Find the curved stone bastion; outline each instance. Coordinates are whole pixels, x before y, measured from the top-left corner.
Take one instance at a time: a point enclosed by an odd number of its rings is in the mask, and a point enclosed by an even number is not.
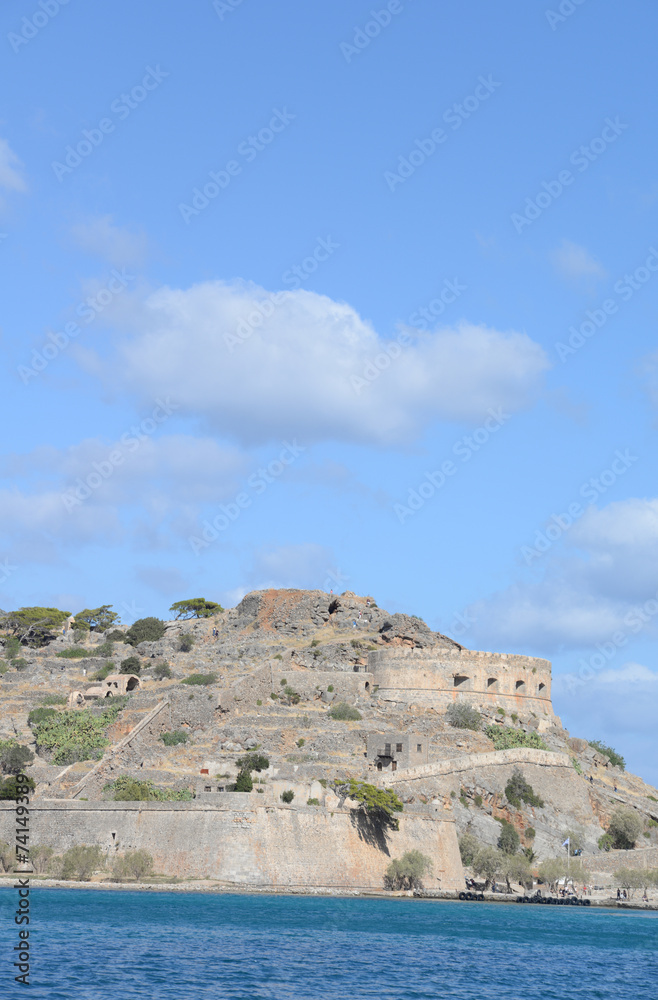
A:
[[[502,707],[509,712],[530,713],[553,716],[551,697],[551,663],[547,660],[519,655],[441,648],[414,648],[398,646],[391,649],[371,652],[368,657],[368,670],[373,676],[373,685],[378,686],[378,697],[386,701],[412,703],[444,712],[451,703],[461,700],[480,708]]]

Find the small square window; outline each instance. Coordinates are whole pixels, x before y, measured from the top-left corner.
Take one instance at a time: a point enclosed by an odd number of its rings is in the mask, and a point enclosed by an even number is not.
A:
[[[417,744],[417,752],[422,752],[422,744]]]
[[[204,786],[204,791],[206,792],[210,792],[212,791],[212,787],[210,786]]]
[[[396,746],[396,752],[402,752],[403,747],[402,743],[397,743]]]

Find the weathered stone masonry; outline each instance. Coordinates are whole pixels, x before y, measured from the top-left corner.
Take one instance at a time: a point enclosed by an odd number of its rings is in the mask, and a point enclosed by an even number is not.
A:
[[[453,701],[464,700],[481,707],[500,707],[525,714],[531,711],[544,715],[554,715],[551,700],[551,664],[547,660],[523,656],[464,650],[436,648],[424,649],[398,646],[394,648],[369,653],[368,668],[378,689],[379,697],[388,701],[414,703],[443,712]]]
[[[257,806],[249,794],[230,793],[231,804],[136,802],[117,803],[36,800],[30,804],[31,842],[52,846],[58,853],[78,844],[99,844],[109,862],[119,852],[143,848],[153,855],[156,872],[191,878],[211,878],[227,884],[277,887],[296,886],[382,889],[384,872],[391,859],[415,848],[432,858],[435,871],[424,881],[428,888],[463,889],[463,876],[454,822],[441,808],[412,811],[400,817],[400,829],[387,834],[388,854],[362,834],[349,809],[306,807]],[[14,817],[14,803],[0,803],[0,838],[11,839]]]

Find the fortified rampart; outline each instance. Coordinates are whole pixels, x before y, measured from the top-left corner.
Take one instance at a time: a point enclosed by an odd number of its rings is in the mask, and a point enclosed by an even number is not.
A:
[[[386,701],[414,703],[423,707],[444,711],[453,702],[463,700],[481,708],[501,707],[511,712],[553,715],[551,699],[551,661],[526,656],[441,648],[398,647],[369,653],[368,670],[373,676],[373,683],[378,686],[378,697]]]
[[[229,793],[226,803],[172,802],[89,802],[35,799],[30,805],[30,842],[51,846],[58,854],[78,844],[99,845],[108,862],[125,850],[146,849],[153,857],[156,872],[186,878],[208,878],[235,885],[357,888],[382,889],[384,871],[391,860],[415,848],[433,859],[433,874],[423,880],[427,888],[462,889],[464,882],[453,817],[440,807],[413,808],[401,815],[399,830],[388,832],[383,840],[349,808],[259,806],[249,794]],[[0,839],[12,840],[15,833],[15,803],[0,803]]]

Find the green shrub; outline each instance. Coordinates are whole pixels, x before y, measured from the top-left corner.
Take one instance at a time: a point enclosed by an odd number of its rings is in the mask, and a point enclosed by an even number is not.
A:
[[[477,838],[466,831],[459,839],[459,847],[462,864],[466,866],[470,866],[474,858],[482,846]]]
[[[520,845],[520,837],[514,826],[506,820],[502,819],[501,824],[502,828],[498,839],[497,846],[504,854],[512,855],[517,852]]]
[[[402,858],[393,860],[387,867],[384,877],[384,882],[386,887],[393,890],[408,890],[422,888],[422,879],[426,873],[431,872],[433,866],[430,858],[415,849],[404,853]]]
[[[112,657],[114,650],[114,644],[110,641],[106,641],[93,648],[93,657]]]
[[[66,696],[58,694],[48,694],[43,696],[41,700],[41,704],[45,706],[54,705],[63,705],[67,703],[67,699]]]
[[[156,680],[170,679],[172,676],[171,666],[165,661],[157,663],[153,670],[153,675]]]
[[[357,721],[362,719],[361,713],[354,707],[344,702],[341,702],[331,707],[328,714],[333,719],[339,721]]]
[[[216,681],[217,675],[214,673],[201,674],[203,673],[195,673],[184,679],[181,683],[188,685],[201,685],[206,686],[211,685]]]
[[[106,664],[91,675],[91,679],[95,681],[102,681],[113,672],[114,668],[114,664],[111,662]]]
[[[10,739],[6,741],[0,741],[0,767],[5,774],[16,775],[22,773],[25,767],[33,763],[34,759],[34,755],[29,748],[20,744],[14,739]]]
[[[543,800],[535,793],[532,787],[525,779],[523,775],[519,770],[515,768],[505,787],[505,793],[509,803],[516,808],[520,808],[522,802],[532,806],[541,808],[544,804]]]
[[[11,660],[11,666],[19,672],[24,670],[28,668],[29,664],[27,660],[22,657]]]
[[[614,846],[614,837],[609,833],[604,833],[598,840],[598,846],[600,850],[606,852],[611,850]]]
[[[327,690],[329,693],[333,693],[334,691],[334,685],[332,684],[330,684],[327,689]]]
[[[58,715],[55,709],[48,707],[38,707],[38,708],[31,710],[28,716],[28,724],[31,728],[46,719]]]
[[[283,657],[282,656],[280,653],[276,653],[273,658],[275,659],[282,660]]]
[[[168,747],[186,743],[188,740],[188,734],[180,729],[175,731],[170,731],[162,733],[159,738]]]
[[[98,713],[88,708],[75,711],[62,711],[36,725],[34,731],[38,752],[42,754],[51,755],[53,764],[64,765],[78,761],[99,759],[110,742],[105,735],[106,727],[114,722],[123,706],[123,702],[118,699],[113,699],[113,704]]]
[[[59,658],[74,659],[85,658],[90,656],[90,650],[77,646],[71,646],[55,654]]]
[[[463,806],[467,808],[469,807],[469,803],[467,798],[464,794],[460,794],[459,800],[462,805]]]
[[[136,646],[140,643],[146,641],[156,641],[162,638],[165,633],[165,625],[163,621],[154,617],[147,617],[135,621],[126,632],[126,639],[131,645]]]
[[[8,663],[4,660],[0,660],[0,676],[5,674],[10,668]]]
[[[511,713],[511,716],[510,716],[513,722],[515,723],[517,722],[519,717],[517,713]]]
[[[104,634],[104,638],[105,642],[127,642],[127,633],[118,629],[114,629]]]
[[[164,789],[156,787],[151,781],[143,781],[133,778],[128,775],[121,775],[116,780],[105,785],[103,789],[103,793],[109,793],[114,801],[189,801],[193,799],[193,793],[187,789],[177,791],[173,789]]]
[[[195,641],[194,636],[189,634],[185,634],[180,636],[178,647],[179,652],[187,652],[191,651],[194,645]]]
[[[251,792],[253,788],[253,781],[251,774],[248,770],[242,770],[238,773],[234,790],[237,792]]]
[[[465,702],[455,702],[448,707],[446,714],[446,718],[448,722],[452,727],[466,729],[475,731],[479,730],[481,722],[481,715],[476,709]]]
[[[609,823],[608,833],[613,839],[613,848],[626,850],[634,848],[635,843],[641,832],[643,825],[641,818],[633,809],[621,806],[614,810]]]
[[[310,646],[313,647],[317,647],[319,644],[319,640],[315,639],[314,639],[310,642]]]
[[[100,846],[77,845],[67,850],[63,856],[60,875],[64,879],[70,879],[76,874],[81,881],[88,881],[95,872],[104,869],[103,857]]]
[[[535,838],[536,834],[536,830],[532,827],[527,827],[524,834],[526,838],[530,840]]]
[[[10,659],[16,657],[22,647],[19,639],[14,636],[5,639],[4,645],[5,655]]]
[[[526,733],[522,730],[511,727],[503,727],[495,725],[486,726],[485,733],[494,744],[496,750],[512,749],[518,747],[524,747],[548,750],[549,748],[537,733],[533,731]]]
[[[20,786],[18,784],[18,779],[14,774],[0,781],[0,800],[16,800],[19,795],[19,787],[24,788],[26,784],[32,792],[35,788],[35,782],[31,777],[21,781]],[[20,791],[20,796],[24,795],[24,791]]]
[[[278,700],[278,694],[275,692],[271,692],[270,697],[273,700]]]
[[[496,711],[501,717],[505,717],[506,713],[505,711],[502,707],[498,707]]]
[[[124,674],[132,674],[139,675],[141,672],[141,661],[136,655],[132,655],[121,661],[119,673]]]
[[[289,704],[294,705],[298,704],[301,699],[300,694],[294,690],[290,685],[286,685],[283,692]]]
[[[625,759],[611,747],[598,740],[588,740],[589,747],[590,746],[601,754],[609,759],[611,764],[618,767],[623,770],[625,769]]]
[[[153,874],[153,858],[147,851],[143,849],[126,852],[124,856],[117,859],[113,867],[113,874],[115,878],[127,878],[136,880],[140,880]]]
[[[320,802],[318,798],[312,797],[307,800],[307,805],[310,806],[319,806]]]
[[[264,754],[256,752],[252,752],[242,757],[237,759],[236,764],[240,770],[249,772],[254,771],[260,772],[268,769],[270,765],[269,758]]]
[[[259,706],[262,706],[262,701],[261,699],[257,699],[256,703],[258,707]]]
[[[279,684],[280,682],[280,685],[285,687],[287,684],[288,683],[286,678],[281,678]]]
[[[282,792],[280,797],[282,802],[289,804],[294,800],[295,794],[293,790],[286,790]]]
[[[482,806],[483,802],[482,796],[478,794],[477,793],[474,797],[474,802],[476,806],[476,807],[480,808]]]
[[[304,746],[306,742],[304,738],[300,738],[296,741],[296,745],[300,748]]]

